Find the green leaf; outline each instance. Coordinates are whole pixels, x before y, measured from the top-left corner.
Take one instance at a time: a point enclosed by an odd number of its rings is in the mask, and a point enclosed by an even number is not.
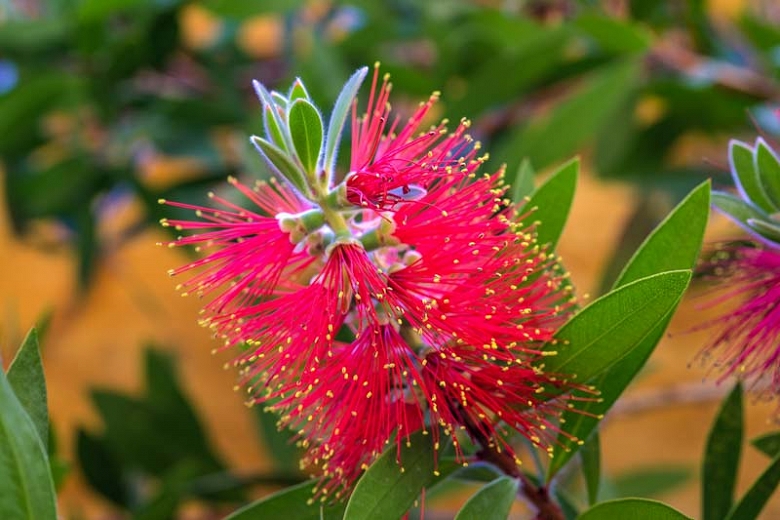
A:
[[[15,393],[17,398],[33,421],[44,449],[48,450],[49,428],[49,420],[47,402],[47,393],[44,373],[40,355],[38,337],[36,329],[31,329],[11,364],[7,374],[8,380]]]
[[[325,139],[325,151],[323,163],[323,169],[331,176],[335,170],[338,150],[344,125],[354,100],[361,85],[365,78],[368,71],[368,67],[362,67],[355,72],[344,85],[339,94],[332,110]]]
[[[754,151],[746,144],[732,139],[729,146],[729,162],[732,175],[737,186],[741,193],[745,196],[755,205],[765,212],[771,213],[775,211],[773,204],[769,199],[760,181],[758,172],[754,160]]]
[[[311,175],[316,174],[317,164],[322,147],[323,131],[323,123],[319,111],[308,101],[304,99],[298,99],[292,103],[288,115],[288,124],[295,151],[305,171]]]
[[[130,489],[126,484],[121,464],[103,438],[93,435],[80,428],[77,433],[77,442],[76,446],[79,466],[81,473],[91,487],[101,495],[120,507],[130,507],[132,503]]]
[[[549,244],[550,250],[554,250],[564,228],[572,203],[576,187],[579,168],[579,159],[573,159],[563,165],[543,184],[537,188],[523,207],[533,209],[532,217],[536,224],[537,242],[542,245]]]
[[[674,311],[691,278],[691,270],[676,270],[657,274],[637,280],[599,298],[583,309],[567,322],[558,332],[555,339],[547,348],[557,353],[546,358],[544,370],[548,373],[561,374],[564,378],[585,382],[601,374],[627,356],[635,349],[656,329],[657,324]]]
[[[749,221],[771,221],[770,216],[758,207],[747,202],[736,196],[727,193],[716,191],[712,191],[712,204],[749,232],[759,232],[749,225]]]
[[[291,87],[288,97],[289,101],[292,102],[298,99],[304,99],[310,101],[310,97],[303,83],[300,78],[296,78]]]
[[[618,53],[638,53],[647,50],[652,41],[651,35],[642,27],[630,21],[602,15],[584,14],[575,19],[574,26],[595,40],[603,50]]]
[[[626,265],[613,286],[618,288],[656,272],[692,268],[700,251],[708,218],[709,200],[709,183],[705,182],[693,190],[657,227],[645,240]],[[553,459],[549,467],[548,478],[550,478],[574,456],[580,447],[574,439],[587,439],[607,412],[644,365],[663,335],[673,314],[669,314],[660,320],[632,352],[600,376],[588,383],[600,392],[600,401],[585,402],[578,406],[578,410],[566,411],[563,415],[564,429],[553,448]]]
[[[771,432],[755,438],[751,440],[751,444],[760,451],[769,457],[773,458],[780,454],[780,432]]]
[[[249,520],[285,518],[291,520],[341,520],[345,507],[344,503],[326,504],[315,503],[311,504],[307,503],[313,499],[316,481],[308,481],[297,485],[289,487],[245,506],[226,517],[225,520]]]
[[[673,508],[663,503],[654,500],[635,498],[626,498],[599,503],[578,517],[578,520],[615,520],[620,519],[643,520],[692,520],[692,519]]]
[[[759,181],[764,191],[768,197],[776,211],[780,209],[780,161],[775,153],[762,138],[757,138],[754,156],[754,167],[757,172]]]
[[[435,472],[435,453],[431,436],[418,432],[409,437],[409,441],[402,445],[400,452],[401,466],[397,461],[398,455],[396,446],[390,446],[366,471],[357,484],[348,502],[344,517],[350,520],[396,520],[409,510],[424,488],[429,487],[439,479]]]
[[[762,474],[740,500],[732,509],[725,518],[725,520],[752,520],[756,519],[780,483],[780,456],[777,456],[766,470]]]
[[[767,221],[752,219],[753,218],[746,220],[746,223],[750,229],[754,231],[763,237],[776,243],[780,243],[780,226]]]
[[[719,520],[724,518],[732,506],[740,457],[743,434],[743,409],[741,384],[738,383],[723,403],[708,436],[702,467],[702,520]]]
[[[469,499],[455,516],[455,520],[506,520],[516,497],[519,485],[519,480],[505,476],[495,480],[483,487]]]
[[[258,136],[252,136],[250,139],[260,153],[272,169],[281,176],[288,181],[303,194],[310,197],[311,194],[302,172],[290,159],[288,154],[268,141]]]
[[[523,159],[512,183],[512,194],[511,199],[516,203],[520,203],[525,197],[529,197],[534,192],[535,188],[534,180],[535,172],[528,159]]]
[[[510,137],[499,149],[497,155],[504,161],[511,164],[518,162],[527,156],[537,168],[543,168],[562,158],[572,155],[587,141],[599,133],[614,113],[624,105],[626,99],[630,97],[636,88],[640,74],[640,60],[631,58],[607,66],[593,74],[583,87],[565,100],[557,104],[547,115],[533,121]]]
[[[57,517],[55,493],[46,452],[35,425],[16,396],[5,374],[0,369],[0,491],[0,518],[37,520],[42,519],[53,519]]]
[[[277,426],[278,416],[270,412],[264,410],[262,406],[253,407],[256,424],[262,436],[262,441],[266,446],[276,469],[286,475],[300,475],[299,462],[303,451],[292,441],[295,435],[290,429],[279,430]]]
[[[253,84],[256,93],[263,104],[264,110],[264,117],[270,116],[272,121],[266,122],[266,130],[271,131],[277,128],[281,135],[284,146],[280,145],[280,149],[286,152],[293,150],[293,144],[289,133],[289,129],[283,119],[279,109],[280,105],[261,83],[255,80]],[[274,138],[276,137],[270,134],[268,135]]]
[[[592,505],[597,502],[598,498],[601,477],[600,458],[600,437],[596,430],[588,439],[579,451],[582,465],[582,470],[587,489],[588,505]]]
[[[634,470],[614,477],[611,488],[615,497],[630,497],[634,496],[651,497],[659,495],[672,490],[689,481],[692,473],[688,467],[655,467]]]
[[[709,214],[710,196],[710,183],[708,181],[701,184],[682,200],[645,240],[626,265],[613,286],[618,287],[652,274],[670,270],[693,268],[700,251]]]

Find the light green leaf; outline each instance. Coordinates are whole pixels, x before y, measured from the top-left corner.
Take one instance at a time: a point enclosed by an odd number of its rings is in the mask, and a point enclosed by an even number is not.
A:
[[[342,518],[345,507],[344,503],[326,504],[316,502],[312,504],[307,503],[314,497],[313,492],[316,482],[311,480],[297,485],[289,487],[245,506],[228,516],[224,520],[249,520],[285,518],[291,520],[338,520]]]
[[[317,162],[322,148],[323,130],[323,123],[319,111],[308,101],[304,99],[298,99],[291,104],[288,114],[288,124],[295,151],[305,171],[311,175],[316,174]]]
[[[40,355],[38,337],[36,329],[31,329],[11,364],[7,374],[8,380],[15,393],[17,398],[33,421],[44,448],[48,451],[49,427],[49,420],[47,402],[47,393],[44,373]]]
[[[761,234],[759,230],[755,228],[755,223],[760,221],[765,222],[771,221],[771,217],[761,209],[747,202],[736,196],[724,192],[712,191],[712,203],[715,206],[747,231]]]
[[[741,448],[743,433],[743,419],[742,386],[738,383],[723,403],[708,436],[702,467],[702,510],[703,520],[719,520],[724,518],[732,506],[737,474],[741,452]]]
[[[274,127],[280,131],[284,146],[279,145],[281,149],[287,152],[293,151],[293,144],[290,135],[289,130],[278,109],[279,105],[272,94],[268,92],[266,88],[259,82],[255,80],[253,86],[264,107],[264,117],[270,117],[272,121],[266,122],[266,127],[267,131],[275,131]]]
[[[368,469],[358,482],[348,502],[344,518],[351,520],[396,520],[409,510],[424,488],[432,486],[439,478],[435,473],[435,453],[431,436],[418,432],[410,436],[408,443],[402,445],[400,456],[401,466],[396,460],[398,455],[396,446],[390,446]]]
[[[780,454],[780,432],[771,432],[755,438],[751,440],[751,444],[760,451],[766,455],[772,458]]]
[[[310,101],[310,97],[303,83],[300,78],[296,78],[291,87],[288,97],[289,102],[292,102],[298,99],[304,99]]]
[[[355,72],[345,84],[340,92],[332,110],[325,140],[325,151],[323,163],[324,170],[331,176],[335,169],[338,150],[344,125],[353,102],[362,83],[368,71],[368,67],[362,67]]]
[[[748,219],[746,222],[750,229],[761,235],[763,237],[776,243],[780,243],[780,226],[777,225],[770,222],[753,219]]]
[[[305,181],[304,176],[300,169],[292,162],[286,153],[268,141],[258,136],[252,136],[251,141],[272,169],[288,181],[305,196],[311,197],[311,193]]]
[[[762,210],[770,213],[775,211],[772,203],[769,199],[760,181],[757,169],[754,160],[754,151],[746,144],[732,139],[729,146],[729,162],[732,175],[737,186],[741,193],[747,197],[751,202]]]
[[[288,152],[282,131],[278,125],[277,119],[271,115],[271,111],[275,110],[275,107],[271,107],[266,105],[263,109],[263,119],[267,137],[269,141],[283,151]]]
[[[506,520],[517,494],[519,483],[517,479],[504,476],[493,481],[480,489],[468,500],[456,515],[455,520]]]
[[[534,180],[535,172],[528,159],[523,159],[512,183],[512,193],[511,198],[513,202],[518,203],[522,202],[524,198],[530,196],[534,191],[535,187]]]
[[[673,508],[663,503],[654,500],[635,498],[629,498],[609,501],[600,503],[588,510],[578,517],[578,520],[615,520],[620,519],[643,520],[692,520],[692,519]]]
[[[699,253],[708,217],[709,199],[709,182],[698,186],[671,212],[645,240],[626,265],[615,283],[615,287],[620,287],[659,271],[693,268]],[[600,401],[586,402],[578,406],[578,410],[564,412],[564,433],[560,434],[553,451],[554,456],[549,468],[548,477],[552,477],[578,450],[578,443],[570,438],[587,439],[603,417],[644,365],[662,336],[672,316],[671,312],[656,324],[652,331],[641,341],[633,351],[603,374],[589,383],[600,392]]]
[[[523,207],[533,209],[532,217],[536,223],[537,242],[542,245],[549,244],[550,250],[554,250],[564,228],[574,196],[579,169],[579,159],[573,159],[563,165],[543,184],[537,188]]]
[[[764,191],[768,197],[776,211],[780,211],[780,161],[775,153],[762,138],[757,138],[754,156],[754,167],[758,174],[759,181]]]
[[[0,369],[0,491],[0,518],[37,520],[57,518],[56,509],[55,493],[46,452],[33,422],[16,396],[5,374]]]
[[[556,335],[556,341],[548,345],[547,349],[558,353],[546,358],[544,370],[548,373],[560,374],[563,378],[586,382],[601,374],[627,356],[649,336],[660,322],[675,309],[691,278],[691,270],[676,270],[657,274],[637,280],[599,298],[583,309],[565,324]]]
[[[611,484],[611,489],[615,498],[639,496],[644,497],[653,497],[675,489],[689,481],[693,473],[688,467],[680,466],[664,466],[662,467],[649,467],[637,469],[615,476]]]
[[[725,518],[725,520],[753,520],[757,518],[770,498],[774,493],[780,481],[780,456],[776,456],[770,465],[755,482],[740,500],[732,509]]]

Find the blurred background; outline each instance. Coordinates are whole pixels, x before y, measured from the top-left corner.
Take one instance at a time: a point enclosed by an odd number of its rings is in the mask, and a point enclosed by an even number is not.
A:
[[[267,176],[263,163],[249,145],[248,136],[262,131],[260,104],[251,90],[251,79],[284,90],[299,75],[320,107],[328,111],[341,85],[357,67],[380,61],[393,78],[394,109],[403,115],[436,89],[443,93],[436,117],[473,120],[472,132],[491,153],[488,170],[506,162],[510,180],[525,157],[542,176],[551,167],[579,153],[585,168],[559,251],[579,291],[597,297],[647,233],[692,186],[711,176],[716,187],[728,188],[726,152],[729,137],[753,140],[759,131],[769,138],[780,133],[777,109],[780,98],[780,4],[773,0],[672,0],[661,2],[618,0],[414,0],[347,2],[319,0],[2,0],[0,8],[0,352],[7,365],[29,327],[40,326],[59,478],[61,516],[68,519],[161,518],[218,518],[252,497],[300,480],[294,451],[274,429],[274,419],[244,405],[232,371],[222,369],[230,354],[211,354],[216,344],[196,323],[200,301],[180,297],[166,271],[187,261],[186,253],[155,245],[170,238],[156,222],[173,211],[156,203],[162,197],[199,204],[230,175]],[[707,431],[728,384],[719,388],[695,358],[708,334],[692,330],[715,314],[701,308],[703,287],[694,287],[644,373],[602,425],[603,495],[660,497],[691,516],[698,516],[698,467]],[[769,430],[774,403],[748,406],[747,438]],[[457,489],[429,501],[432,518],[447,518],[469,494]],[[743,491],[768,462],[748,447],[738,490]],[[714,217],[710,241],[740,237],[736,229]],[[780,499],[765,509],[766,518],[780,517]]]

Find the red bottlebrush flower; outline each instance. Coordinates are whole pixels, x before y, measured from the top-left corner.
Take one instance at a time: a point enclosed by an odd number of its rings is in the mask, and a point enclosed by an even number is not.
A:
[[[323,473],[319,496],[340,498],[388,443],[401,444],[416,430],[429,428],[437,446],[440,429],[457,444],[456,432],[464,430],[476,441],[512,453],[502,433],[512,429],[539,445],[548,445],[557,431],[551,418],[565,402],[548,400],[542,390],[566,384],[540,370],[543,355],[541,345],[552,338],[571,306],[571,293],[548,253],[534,241],[532,230],[518,223],[518,210],[506,197],[502,170],[492,175],[476,175],[484,159],[475,157],[480,147],[465,133],[469,125],[465,120],[449,135],[442,124],[421,135],[419,129],[436,96],[420,107],[404,126],[395,121],[388,127],[390,86],[386,79],[378,86],[376,72],[366,115],[359,120],[353,108],[351,170],[340,185],[322,186],[333,177],[310,169],[296,175],[296,183],[309,183],[299,192],[279,183],[253,191],[232,182],[259,209],[250,211],[216,198],[225,209],[213,210],[174,203],[169,204],[197,210],[202,222],[172,221],[168,224],[200,233],[174,243],[212,245],[211,254],[173,273],[204,269],[183,285],[186,290],[212,295],[204,321],[230,346],[244,346],[236,362],[255,402],[264,403],[281,415],[280,424],[294,429],[307,452],[304,464]],[[282,131],[276,131],[278,146],[286,146]],[[296,167],[292,158],[278,171]],[[275,153],[270,137],[263,149]]]
[[[767,397],[780,395],[780,287],[780,251],[764,246],[752,247],[743,245],[730,250],[725,250],[715,254],[712,264],[708,269],[720,278],[719,282],[725,287],[713,304],[742,300],[737,307],[712,323],[720,331],[713,340],[701,353],[699,357],[713,362],[714,369],[722,371],[721,381],[729,376],[735,375],[746,380],[755,391]]]

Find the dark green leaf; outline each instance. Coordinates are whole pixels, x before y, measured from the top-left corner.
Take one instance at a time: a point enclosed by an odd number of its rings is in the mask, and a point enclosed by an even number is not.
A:
[[[620,519],[643,520],[692,520],[692,519],[669,506],[660,502],[652,500],[636,498],[628,498],[604,502],[598,504],[582,514],[577,520],[616,520]]]
[[[275,468],[286,475],[296,475],[300,474],[299,462],[303,451],[293,442],[294,432],[287,429],[280,431],[277,426],[278,416],[270,412],[266,411],[260,406],[253,407],[257,426],[260,431],[263,443],[267,446],[267,450],[274,462]]]
[[[512,200],[516,203],[521,203],[525,197],[529,197],[534,192],[535,188],[534,180],[535,172],[530,162],[525,158],[520,165],[513,181],[512,182]]]
[[[22,405],[34,424],[44,447],[48,452],[49,424],[46,383],[41,360],[37,333],[36,329],[31,329],[11,364],[7,374],[8,380],[15,393],[17,398]]]
[[[344,85],[338,96],[333,108],[328,125],[327,134],[325,140],[325,149],[323,163],[323,169],[331,176],[336,166],[336,162],[338,150],[344,125],[350,110],[360,87],[368,71],[368,67],[362,67],[355,72]]]
[[[225,520],[257,520],[261,519],[318,520],[341,520],[346,506],[342,503],[330,504],[308,503],[313,500],[316,482],[308,481],[285,489],[245,506],[228,516]]]
[[[754,156],[754,167],[757,172],[760,184],[767,195],[773,206],[776,210],[780,209],[780,161],[775,153],[761,137],[757,141]]]
[[[743,434],[743,417],[742,386],[738,383],[723,403],[708,436],[702,467],[702,520],[719,520],[724,518],[732,506],[740,457]]]
[[[751,440],[751,444],[760,451],[769,457],[773,458],[780,454],[780,432],[771,432],[755,438]]]
[[[597,502],[598,498],[601,476],[601,464],[600,439],[598,431],[594,431],[579,451],[582,465],[582,470],[586,485],[588,501],[588,505],[592,505]]]
[[[128,486],[126,486],[121,464],[102,438],[93,435],[79,428],[77,435],[77,448],[78,464],[82,474],[90,486],[104,497],[120,507],[130,507],[132,502]]]
[[[304,99],[298,99],[292,103],[288,115],[289,129],[295,151],[305,171],[311,175],[316,173],[318,159],[322,148],[323,130],[323,122],[318,110],[308,101]]]
[[[537,241],[540,245],[548,245],[550,250],[554,250],[565,225],[570,209],[576,187],[579,169],[579,159],[573,159],[563,165],[543,184],[537,188],[523,207],[533,209],[531,216],[536,224]]]
[[[424,487],[430,487],[437,479],[435,472],[435,453],[431,436],[417,432],[410,437],[400,450],[400,466],[397,460],[398,455],[396,446],[390,446],[368,469],[358,482],[349,500],[344,517],[353,520],[396,520],[408,511]]]
[[[652,40],[651,35],[642,27],[630,21],[602,15],[586,14],[577,18],[574,22],[575,26],[596,41],[601,48],[607,51],[617,53],[637,53],[647,50]]]
[[[762,210],[769,213],[776,211],[772,203],[769,199],[761,183],[757,169],[754,160],[754,151],[746,144],[735,140],[731,140],[729,150],[729,161],[732,174],[738,187],[745,196],[756,206]]]
[[[455,520],[506,520],[516,497],[519,485],[519,480],[505,476],[497,479],[483,487],[468,500],[456,515]]]
[[[753,520],[757,518],[770,498],[774,493],[780,483],[780,456],[776,456],[768,467],[727,515],[724,520]]]
[[[57,517],[54,487],[46,454],[38,432],[33,422],[16,396],[4,373],[0,369],[0,491],[0,518],[37,520],[42,519],[53,519]]]
[[[556,340],[549,345],[548,350],[557,353],[546,358],[545,369],[547,373],[561,374],[563,378],[586,382],[599,375],[629,355],[655,330],[658,324],[675,309],[690,280],[691,274],[690,270],[677,270],[646,277],[626,285],[594,301],[569,320],[556,334]]]

